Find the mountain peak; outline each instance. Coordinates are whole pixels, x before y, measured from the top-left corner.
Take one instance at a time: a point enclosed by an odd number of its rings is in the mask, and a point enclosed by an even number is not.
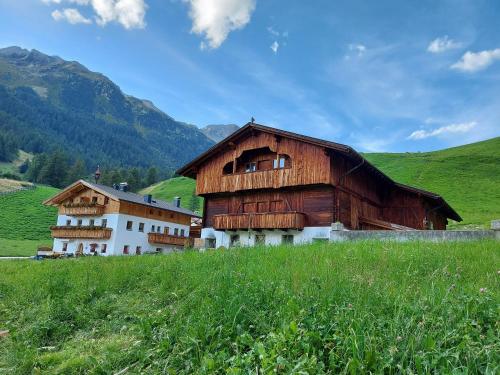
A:
[[[204,126],[201,130],[207,137],[217,143],[233,133],[239,129],[238,125],[232,124],[212,124]]]

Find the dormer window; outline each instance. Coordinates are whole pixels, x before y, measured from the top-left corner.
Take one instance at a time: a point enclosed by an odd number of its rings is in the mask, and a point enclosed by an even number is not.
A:
[[[249,162],[251,163],[246,163],[245,168],[245,172],[255,172],[257,169],[257,164],[254,162]]]

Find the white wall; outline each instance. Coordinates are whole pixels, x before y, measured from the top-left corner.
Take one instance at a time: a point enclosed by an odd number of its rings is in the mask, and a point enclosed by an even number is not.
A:
[[[123,255],[123,249],[125,245],[129,245],[129,255],[135,255],[137,245],[141,247],[141,252],[155,252],[156,248],[160,248],[164,251],[169,251],[176,248],[175,246],[159,244],[149,244],[148,239],[148,234],[151,230],[153,224],[156,229],[159,225],[161,229],[160,233],[164,233],[164,227],[169,226],[169,234],[173,234],[176,227],[180,236],[180,229],[185,229],[184,235],[188,238],[190,225],[186,225],[122,214],[105,214],[101,216],[95,216],[78,217],[63,215],[59,215],[57,221],[57,226],[65,226],[67,220],[71,220],[71,225],[76,226],[80,218],[83,226],[88,226],[92,218],[95,226],[101,226],[102,219],[107,219],[107,227],[112,229],[111,235],[110,239],[54,239],[53,250],[56,252],[62,252],[63,243],[67,241],[67,253],[75,253],[82,242],[85,255],[90,253],[90,244],[98,244],[96,251],[101,255]],[[127,221],[133,221],[132,231],[126,229]],[[107,244],[107,249],[105,254],[101,254],[102,244]],[[139,223],[144,223],[144,232],[139,232]]]
[[[294,244],[309,243],[318,238],[325,239],[329,239],[331,226],[326,227],[305,227],[302,231],[292,230],[287,231],[277,230],[264,230],[259,232],[253,231],[218,231],[211,228],[203,228],[201,234],[201,239],[212,238],[216,238],[216,247],[229,247],[231,235],[239,234],[240,238],[240,246],[255,246],[255,235],[265,235],[265,245],[278,245],[282,243],[282,235],[292,235],[294,236],[293,240]]]

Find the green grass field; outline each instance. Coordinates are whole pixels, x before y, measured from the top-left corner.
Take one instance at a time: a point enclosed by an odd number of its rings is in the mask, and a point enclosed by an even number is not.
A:
[[[407,184],[425,189],[442,195],[451,206],[460,214],[464,221],[458,224],[451,224],[450,228],[466,227],[475,228],[488,228],[492,219],[500,219],[500,137],[485,141],[435,152],[421,153],[408,153],[396,154],[384,153],[363,155],[370,161],[395,180]]]
[[[10,329],[10,336],[0,339],[0,373],[18,374],[33,373],[68,374],[91,373],[175,374],[208,373],[244,374],[251,373],[310,374],[333,373],[482,373],[497,374],[500,370],[500,336],[498,320],[500,250],[497,242],[482,241],[466,243],[391,243],[369,242],[283,247],[220,250],[203,253],[188,252],[162,256],[87,258],[47,261],[0,261],[0,329]]]
[[[57,211],[55,208],[43,206],[42,202],[46,199],[56,194],[58,190],[54,188],[45,186],[38,186],[33,190],[22,191],[0,196],[0,256],[34,255],[37,245],[45,245],[51,243],[50,231],[49,227],[56,224]]]
[[[156,198],[170,202],[177,196],[181,197],[181,206],[185,208],[190,209],[191,200],[193,199],[193,193],[195,189],[195,180],[185,177],[178,177],[163,181],[141,190],[140,194],[151,194]],[[198,211],[201,212],[203,207],[203,201],[201,197],[196,197],[197,204],[199,208]]]

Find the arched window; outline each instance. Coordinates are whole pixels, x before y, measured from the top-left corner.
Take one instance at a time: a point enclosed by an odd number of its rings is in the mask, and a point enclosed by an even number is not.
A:
[[[223,168],[223,175],[229,175],[233,173],[233,168],[234,162],[232,161],[230,162],[228,162]]]
[[[284,154],[281,154],[274,160],[273,161],[273,168],[275,169],[279,169],[290,168],[291,166],[291,157],[290,159],[289,155]]]

